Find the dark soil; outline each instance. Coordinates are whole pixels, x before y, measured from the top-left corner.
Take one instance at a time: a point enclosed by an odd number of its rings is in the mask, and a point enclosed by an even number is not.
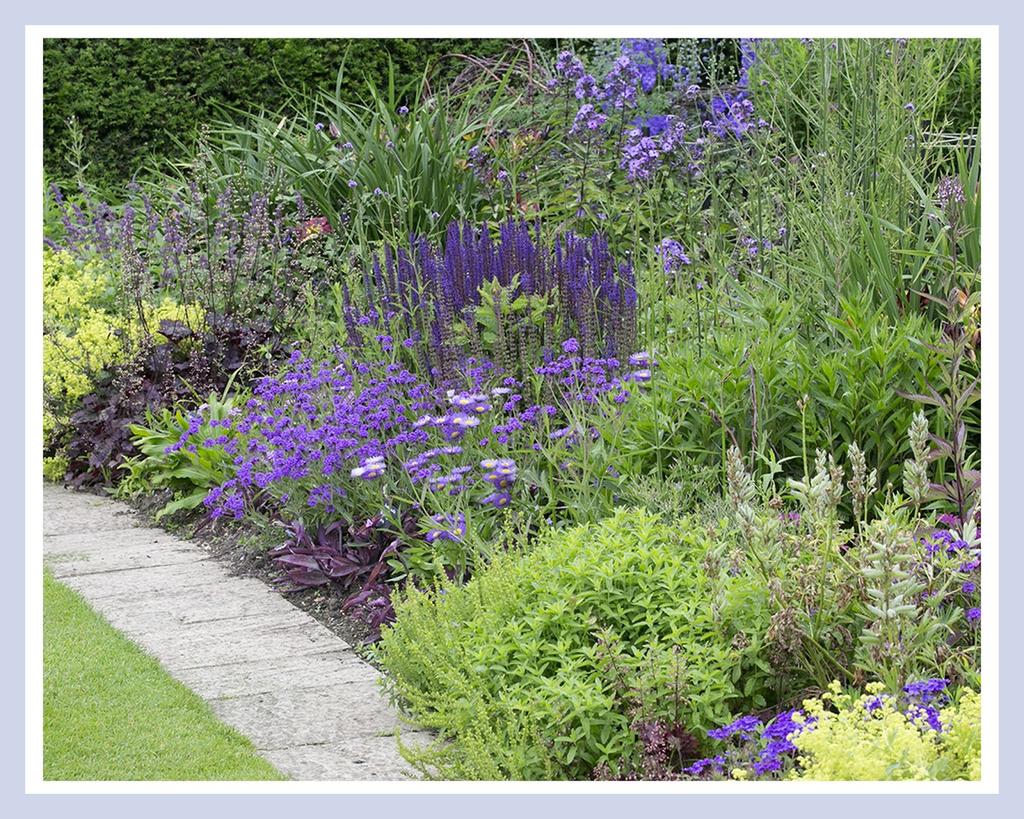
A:
[[[147,524],[167,530],[202,547],[213,557],[228,566],[234,575],[259,579],[298,608],[316,619],[363,654],[372,630],[366,623],[341,609],[342,603],[350,593],[333,586],[326,586],[296,591],[284,591],[281,587],[282,572],[267,555],[267,551],[283,542],[283,533],[273,525],[261,528],[251,523],[221,520],[208,523],[201,513],[181,513],[156,520],[155,515],[171,498],[171,494],[165,491],[127,501]]]

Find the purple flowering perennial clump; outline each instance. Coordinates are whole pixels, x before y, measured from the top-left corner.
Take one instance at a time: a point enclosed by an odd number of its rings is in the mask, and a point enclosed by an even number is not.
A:
[[[668,115],[657,123],[657,129],[651,128],[648,121],[648,134],[641,128],[632,128],[627,132],[619,165],[626,171],[627,180],[633,183],[650,180],[660,167],[667,165],[674,165],[686,168],[688,171],[692,169],[693,147],[685,142],[686,126],[682,119],[672,115]]]
[[[708,738],[731,743],[727,751],[695,761],[681,770],[683,774],[694,778],[705,779],[725,776],[731,768],[749,766],[750,771],[755,778],[768,776],[782,770],[797,749],[791,740],[797,734],[814,728],[814,718],[803,718],[803,713],[796,708],[779,714],[765,724],[761,719],[753,715],[741,716],[728,725],[708,731]]]
[[[935,598],[940,608],[960,608],[966,628],[962,634],[968,642],[976,641],[981,617],[980,599],[981,537],[980,511],[974,522],[965,527],[956,515],[944,514],[939,516],[938,522],[950,528],[935,529],[930,536],[922,540],[924,559],[917,567],[921,577],[928,587],[922,595]],[[953,586],[956,590],[949,593],[948,586]],[[972,537],[972,542],[967,542],[966,537]]]
[[[486,361],[467,359],[459,382],[469,388],[457,391],[425,382],[398,363],[364,363],[340,352],[334,360],[316,361],[295,351],[280,374],[260,380],[242,412],[219,422],[225,452],[233,459],[234,476],[210,491],[204,503],[212,517],[242,517],[247,509],[258,508],[281,514],[302,515],[306,523],[343,519],[356,520],[379,514],[396,480],[440,494],[457,495],[473,489],[473,500],[501,509],[513,502],[511,493],[520,475],[519,464],[505,453],[513,449],[526,450],[541,440],[559,440],[547,433],[570,406],[593,407],[604,395],[617,402],[629,397],[624,385],[646,380],[641,370],[623,373],[617,359],[599,359],[566,353],[534,369],[542,392],[556,403],[530,404],[523,399],[524,385]],[[201,423],[191,423],[175,447],[189,446],[203,433]],[[465,452],[495,452],[477,465],[458,462],[466,444],[473,446]],[[564,436],[569,447],[575,443],[576,432]],[[639,353],[636,362],[650,360]]]
[[[528,316],[507,309],[495,318],[505,326],[501,339],[519,339],[528,349],[556,343],[570,336],[578,338],[588,354],[625,354],[635,344],[637,295],[634,272],[629,264],[615,261],[604,236],[581,237],[569,232],[548,243],[541,241],[540,225],[511,220],[500,225],[495,237],[487,230],[452,222],[443,243],[435,246],[423,238],[414,238],[408,248],[385,248],[364,277],[363,302],[358,304],[347,287],[342,290],[350,345],[358,348],[365,342],[359,329],[388,319],[392,333],[423,341],[416,348],[423,373],[436,371],[444,378],[451,378],[469,353],[464,327],[476,328],[476,313],[485,303],[485,288],[502,287],[508,304],[521,297],[544,299],[557,310],[539,327]],[[490,350],[508,366],[517,356],[508,350]]]
[[[466,520],[463,514],[457,515],[438,515],[431,518],[436,527],[429,530],[424,538],[430,543],[440,540],[447,540],[455,542],[461,541],[466,532]]]
[[[653,38],[635,38],[624,40],[621,45],[621,52],[629,57],[637,73],[641,90],[646,94],[650,94],[659,82],[666,82],[688,74],[687,70],[670,63],[662,40]]]
[[[670,238],[666,238],[659,243],[655,250],[656,254],[662,259],[664,270],[666,274],[673,274],[678,272],[683,266],[687,266],[691,264],[691,260],[687,254],[683,245],[676,240]]]

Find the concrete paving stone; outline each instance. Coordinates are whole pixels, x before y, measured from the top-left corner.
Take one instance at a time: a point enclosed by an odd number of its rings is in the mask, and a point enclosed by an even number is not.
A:
[[[364,737],[355,742],[341,742],[264,750],[262,755],[280,771],[298,780],[343,780],[409,781],[417,776],[417,772],[396,753],[394,737]],[[427,744],[433,737],[427,733],[402,731],[401,738],[403,744],[416,747]]]
[[[231,581],[221,584],[215,596],[211,594],[205,583],[184,588],[172,585],[154,589],[136,586],[119,588],[108,594],[97,594],[97,598],[105,601],[104,605],[135,607],[150,605],[154,606],[177,607],[196,613],[197,617],[202,617],[209,607],[232,604],[269,598],[276,603],[295,608],[261,581],[251,578],[235,577],[214,560],[201,563],[205,571],[209,570],[210,583],[219,583],[226,579]],[[67,580],[68,584],[96,582],[94,578],[74,578]]]
[[[404,726],[387,701],[376,679],[314,689],[305,689],[209,700],[211,707],[220,718],[251,738],[258,749],[270,749],[301,745],[342,742],[361,737],[389,736]]]
[[[176,637],[172,630],[160,632],[148,631],[132,631],[129,635],[157,657],[172,674],[181,669],[209,666],[227,666],[246,661],[279,659],[287,657],[321,653],[339,649],[339,639],[315,622],[296,623],[283,628],[253,629],[237,632],[231,637],[218,637],[193,640]]]
[[[349,683],[376,679],[376,671],[362,660],[350,649],[325,651],[321,653],[234,663],[229,666],[218,665],[175,669],[174,675],[204,699],[232,698],[249,695],[291,691],[314,688],[328,688]]]
[[[67,543],[68,549],[47,552],[45,561],[57,578],[108,572],[113,572],[182,564],[192,564],[210,557],[192,546],[183,546],[180,541],[164,540],[124,545],[118,548],[86,549],[74,549],[71,543]]]
[[[110,605],[105,605],[101,608],[97,608],[114,627],[127,633],[151,636],[170,652],[181,644],[189,645],[260,638],[289,628],[308,624],[301,611],[269,612],[254,613],[243,617],[229,617],[193,622],[186,622],[187,613],[156,609],[147,610],[137,606],[130,607]]]
[[[66,578],[68,584],[92,601],[112,597],[122,597],[132,594],[161,592],[167,590],[214,586],[223,583],[229,576],[210,558],[196,561],[159,566],[101,572],[61,575],[59,571],[54,575]]]
[[[57,533],[101,531],[124,531],[137,526],[139,522],[137,515],[127,506],[121,504],[111,505],[113,501],[102,497],[80,492],[74,492],[52,484],[46,484],[44,487],[42,508],[43,534]]]
[[[180,596],[165,595],[144,597],[137,596],[104,598],[103,609],[108,616],[129,617],[155,621],[162,619],[172,621],[180,626],[187,626],[205,624],[215,628],[222,622],[257,619],[269,625],[279,625],[302,622],[303,613],[284,600],[246,594],[237,596],[223,595],[211,596],[204,585],[184,590]]]
[[[173,545],[198,552],[202,550],[195,544],[182,540],[167,532],[157,529],[139,527],[125,530],[95,530],[83,532],[67,532],[60,534],[44,534],[44,544],[47,552],[93,554],[108,551],[121,551],[129,548],[161,545],[166,546]]]
[[[244,733],[281,772],[298,779],[363,780],[396,780],[415,775],[399,754],[393,732],[401,727],[404,743],[429,741],[431,734],[405,728],[380,688],[378,671],[358,657],[350,645],[258,579],[237,577],[197,545],[143,525],[115,501],[47,485],[44,489],[43,551],[46,562],[57,577],[81,594],[104,617],[206,701],[224,721]]]

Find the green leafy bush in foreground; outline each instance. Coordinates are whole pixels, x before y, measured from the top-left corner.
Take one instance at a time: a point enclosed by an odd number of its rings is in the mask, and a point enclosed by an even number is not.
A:
[[[237,436],[227,419],[239,412],[238,408],[246,399],[245,393],[230,395],[233,377],[221,395],[213,392],[195,412],[187,412],[182,404],[156,411],[146,410],[146,424],[129,424],[133,443],[141,453],[125,461],[122,468],[126,474],[116,489],[118,496],[129,497],[160,489],[169,489],[174,496],[156,515],[156,519],[185,510],[194,510],[201,506],[210,489],[228,480],[234,473],[233,456],[229,450]],[[182,439],[195,434],[202,445],[194,444],[182,445]]]
[[[774,673],[760,651],[769,621],[768,590],[743,575],[709,577],[702,566],[710,535],[688,517],[669,525],[643,510],[622,510],[603,522],[550,535],[531,554],[499,554],[490,567],[465,586],[448,584],[432,592],[412,591],[396,605],[397,623],[383,634],[378,657],[389,676],[389,689],[414,722],[438,730],[441,741],[426,753],[407,751],[410,760],[428,775],[450,778],[588,778],[600,763],[614,770],[633,764],[638,750],[631,726],[638,721],[662,718],[686,725],[696,752],[696,739],[736,709],[766,707]]]

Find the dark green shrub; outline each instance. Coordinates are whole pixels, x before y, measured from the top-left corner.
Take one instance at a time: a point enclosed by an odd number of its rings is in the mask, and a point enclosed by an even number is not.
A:
[[[343,59],[346,67],[339,94],[351,100],[363,97],[367,80],[386,83],[391,60],[402,83],[418,79],[429,66],[435,84],[444,84],[465,67],[455,54],[493,56],[506,50],[512,41],[496,39],[138,39],[47,39],[44,43],[44,166],[58,178],[71,177],[73,169],[66,164],[62,148],[66,119],[75,115],[85,130],[91,180],[104,187],[116,187],[130,178],[149,157],[177,155],[175,138],[187,140],[200,122],[209,121],[220,107],[277,110],[288,101],[289,89],[333,87]]]
[[[499,554],[491,565],[465,586],[447,585],[430,594],[413,590],[396,604],[397,624],[384,632],[378,657],[389,674],[390,691],[414,722],[438,730],[442,742],[424,754],[408,753],[424,770],[450,778],[588,778],[602,762],[614,771],[635,762],[636,742],[630,726],[639,721],[661,718],[681,724],[696,738],[738,709],[765,707],[774,675],[761,653],[770,615],[767,589],[743,576],[707,575],[702,564],[716,536],[689,518],[668,525],[647,511],[622,510],[601,523],[552,534],[531,554]]]

